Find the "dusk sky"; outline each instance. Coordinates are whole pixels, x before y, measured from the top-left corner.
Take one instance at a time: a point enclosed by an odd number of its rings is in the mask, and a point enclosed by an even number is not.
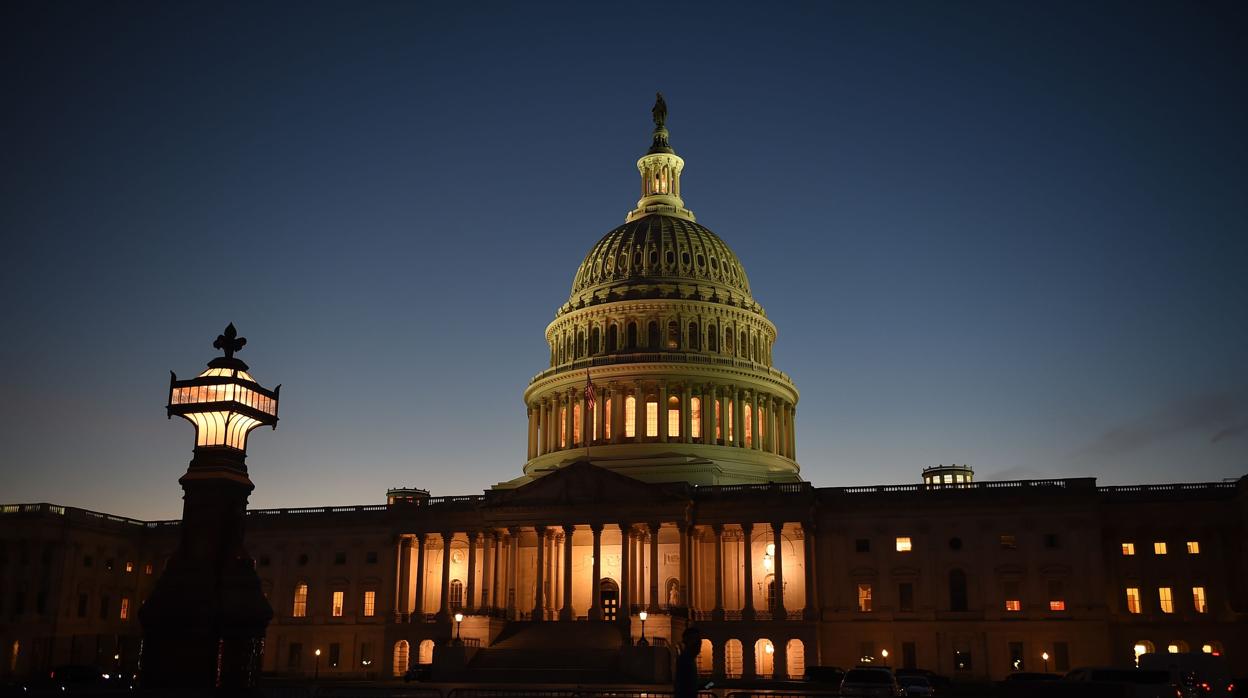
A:
[[[922,466],[967,462],[981,479],[1094,476],[1103,484],[1218,480],[1248,474],[1248,3],[1129,3],[389,3],[7,2],[2,15],[4,93],[0,223],[5,248],[1,502],[51,502],[141,518],[176,518],[194,429],[164,416],[170,370],[189,378],[216,354],[210,343],[231,320],[250,341],[240,354],[264,386],[283,385],[279,429],[254,433],[249,454],[254,507],[381,503],[388,486],[422,486],[437,494],[472,494],[520,474],[525,455],[524,385],[549,362],[543,334],[588,249],[637,202],[636,160],[649,147],[654,91],[665,93],[672,146],[685,160],[685,203],[735,250],[779,335],[773,358],[798,386],[797,453],[804,478],[819,486],[917,482]]]

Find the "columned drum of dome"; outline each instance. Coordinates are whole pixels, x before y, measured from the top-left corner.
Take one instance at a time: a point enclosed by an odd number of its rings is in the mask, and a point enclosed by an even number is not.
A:
[[[574,276],[570,296],[546,330],[550,366],[532,379],[524,395],[528,418],[525,476],[498,486],[513,488],[577,460],[585,460],[644,481],[719,484],[800,481],[794,433],[798,391],[788,376],[773,366],[771,353],[778,332],[754,298],[742,263],[722,239],[697,221],[680,196],[684,163],[667,142],[666,107],[659,96],[651,149],[636,163],[641,177],[641,197],[622,225],[608,232],[593,246]]]

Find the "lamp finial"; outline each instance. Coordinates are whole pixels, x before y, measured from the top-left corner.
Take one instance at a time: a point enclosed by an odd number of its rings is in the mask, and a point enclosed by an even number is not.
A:
[[[224,333],[219,335],[213,343],[213,347],[223,351],[226,359],[232,359],[235,352],[241,350],[245,345],[247,341],[245,337],[238,337],[236,329],[231,321],[226,327]]]

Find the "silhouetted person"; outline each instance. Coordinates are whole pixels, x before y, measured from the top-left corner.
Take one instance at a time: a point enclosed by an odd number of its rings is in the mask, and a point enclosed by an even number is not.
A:
[[[674,698],[696,698],[700,690],[697,662],[697,656],[700,652],[702,640],[702,634],[699,628],[690,626],[682,633],[682,645],[680,653],[677,657],[674,681]]]

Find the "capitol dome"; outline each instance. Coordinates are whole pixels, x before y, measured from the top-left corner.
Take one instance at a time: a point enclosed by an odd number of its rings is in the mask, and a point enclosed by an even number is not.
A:
[[[665,105],[660,96],[654,110],[655,126],[651,148],[636,163],[641,179],[641,196],[622,224],[605,234],[584,258],[574,276],[569,300],[558,308],[545,333],[550,353],[549,366],[530,381],[524,395],[528,419],[528,448],[523,477],[497,485],[501,488],[516,487],[580,460],[648,482],[680,482],[702,485],[800,481],[794,438],[798,391],[787,375],[773,366],[771,351],[778,332],[754,297],[743,265],[722,238],[698,222],[681,197],[681,178],[685,164],[669,144]]]

